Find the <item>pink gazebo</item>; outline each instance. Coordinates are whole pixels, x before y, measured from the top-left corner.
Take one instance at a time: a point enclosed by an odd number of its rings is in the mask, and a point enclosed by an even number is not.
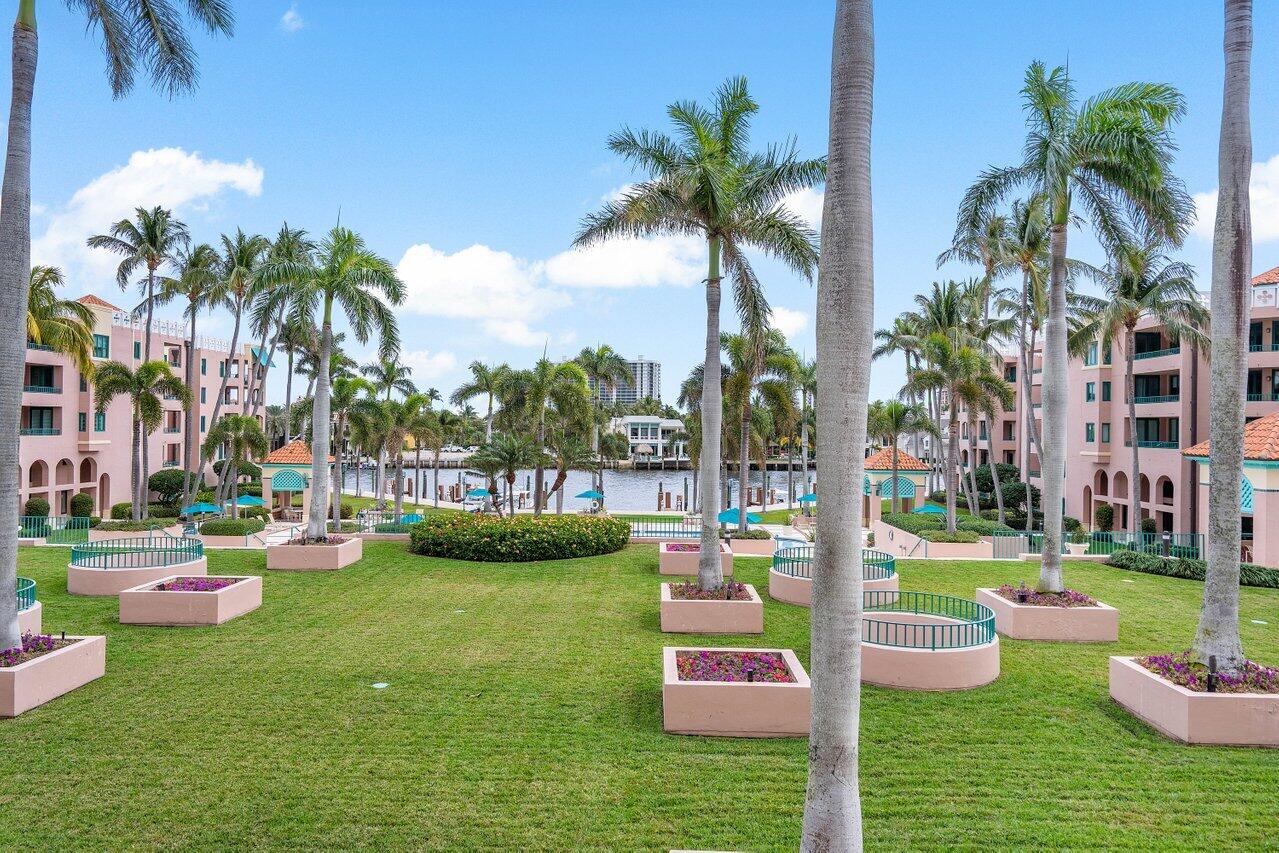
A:
[[[1279,568],[1279,411],[1246,423],[1244,430],[1243,477],[1241,483],[1240,515],[1243,538],[1241,558],[1247,562]],[[1211,462],[1210,443],[1206,441],[1182,451],[1185,457],[1198,463],[1199,515],[1199,529],[1208,532],[1208,495],[1211,479]]]

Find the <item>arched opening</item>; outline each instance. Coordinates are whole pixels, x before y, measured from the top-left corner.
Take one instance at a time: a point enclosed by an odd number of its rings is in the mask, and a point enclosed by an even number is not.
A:
[[[1090,522],[1093,518],[1093,492],[1091,486],[1085,485],[1083,489],[1082,506],[1082,518]]]
[[[1169,477],[1165,476],[1161,476],[1156,482],[1156,499],[1159,504],[1164,505],[1174,505],[1175,486]]]
[[[98,481],[98,515],[105,518],[110,518],[111,499],[110,488],[110,479],[109,474],[103,472]]]
[[[1098,470],[1094,479],[1094,494],[1099,497],[1108,495],[1108,476],[1106,470]]]
[[[58,485],[69,485],[74,482],[75,468],[74,464],[70,459],[64,458],[57,463],[55,470],[55,483]]]
[[[79,482],[82,484],[89,483],[94,483],[96,479],[96,464],[94,460],[86,457],[80,464]]]
[[[49,485],[48,466],[43,460],[36,460],[30,467],[28,477],[28,486],[32,488],[45,486]]]
[[[1113,488],[1111,494],[1112,496],[1121,500],[1125,500],[1129,498],[1129,492],[1128,479],[1126,472],[1120,471],[1115,474],[1113,480]]]
[[[1140,477],[1139,490],[1141,502],[1146,503],[1150,502],[1151,497],[1150,488],[1150,482],[1148,478],[1144,473]]]

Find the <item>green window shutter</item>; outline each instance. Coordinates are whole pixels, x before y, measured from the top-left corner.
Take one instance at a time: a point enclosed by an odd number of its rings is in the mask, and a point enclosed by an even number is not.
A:
[[[202,376],[206,375],[207,369],[207,359],[201,357],[200,364],[200,372]]]
[[[96,412],[94,416],[94,432],[104,432],[106,429],[106,417],[104,412]]]
[[[93,352],[93,357],[101,359],[106,359],[110,357],[110,339],[107,335],[93,334],[94,345]]]
[[[81,411],[78,415],[78,432],[87,432],[87,414]]]
[[[140,341],[135,341],[133,346],[134,352],[134,360],[141,359],[142,355],[142,346]]]

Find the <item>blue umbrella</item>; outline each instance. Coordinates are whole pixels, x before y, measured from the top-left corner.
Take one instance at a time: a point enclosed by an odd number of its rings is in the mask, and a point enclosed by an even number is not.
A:
[[[940,507],[930,504],[926,504],[912,511],[917,514],[946,514],[946,510]]]
[[[739,508],[730,508],[720,513],[717,517],[718,522],[723,523],[738,523],[739,519]],[[747,512],[746,518],[749,523],[760,523],[762,519],[759,515]]]
[[[798,498],[798,502],[803,503],[814,503],[817,501],[817,497],[815,493],[808,493]]]
[[[402,516],[401,523],[417,523],[423,521],[423,516],[419,514],[409,514]]]
[[[205,502],[199,502],[182,509],[180,514],[187,515],[217,513],[222,512],[218,506]]]
[[[605,496],[598,491],[591,489],[583,492],[575,496],[577,499],[602,500]]]
[[[264,502],[262,498],[255,496],[249,495],[247,496],[239,497],[236,502],[238,506],[242,507],[247,506],[265,506]]]
[[[482,498],[486,498],[489,496],[489,492],[485,489],[479,488],[475,488],[467,492],[467,498],[475,499]]]

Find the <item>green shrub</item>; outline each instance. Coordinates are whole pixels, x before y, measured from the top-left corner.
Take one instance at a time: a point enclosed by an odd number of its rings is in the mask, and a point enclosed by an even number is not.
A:
[[[242,495],[250,495],[258,497],[261,497],[263,493],[263,488],[261,483],[250,483],[248,484],[244,484],[239,487],[239,493]]]
[[[360,532],[361,527],[358,523],[351,521],[345,521],[341,523],[340,528],[337,532],[350,534]],[[330,520],[327,524],[327,528],[330,532],[334,532],[333,522]],[[394,531],[374,531],[377,532],[400,532],[398,529]],[[381,526],[390,526],[388,525],[378,525]]]
[[[168,468],[154,472],[149,476],[147,485],[150,491],[156,493],[162,503],[172,503],[180,500],[184,485],[185,472],[175,468]]]
[[[201,524],[199,530],[202,535],[215,536],[245,536],[259,532],[264,529],[265,525],[261,519],[251,518],[230,519],[212,519]]]
[[[1157,533],[1158,531],[1155,519],[1148,517],[1141,519],[1140,528],[1141,532],[1149,534]]]
[[[247,477],[250,481],[261,479],[262,473],[260,467],[251,462],[245,461],[240,464],[237,469],[238,478],[243,478]],[[227,460],[219,460],[214,462],[212,468],[215,474],[221,475]]]
[[[1113,530],[1114,518],[1114,509],[1112,505],[1108,504],[1099,504],[1094,513],[1094,518],[1097,529],[1106,532]]]
[[[42,498],[34,497],[26,500],[23,511],[23,515],[35,517],[47,517],[50,511],[50,507],[48,501]]]
[[[87,518],[91,516],[94,508],[94,500],[92,496],[84,492],[80,492],[71,497],[69,505],[70,516],[80,518]]]
[[[772,534],[766,530],[760,529],[749,529],[743,533],[732,529],[721,532],[721,538],[727,538],[745,540],[767,540],[772,538]]]
[[[966,530],[958,530],[952,534],[943,529],[925,529],[919,534],[920,538],[930,542],[947,543],[976,543],[981,541],[981,535],[975,532]]]
[[[201,488],[196,492],[195,499],[196,502],[206,502],[211,503],[216,500],[216,494],[214,490],[205,488]]]
[[[266,523],[272,520],[269,509],[262,507],[252,506],[244,507],[237,507],[237,513],[240,518],[248,518],[259,519]]]
[[[115,520],[103,522],[98,526],[99,531],[110,532],[139,532],[151,530],[157,530],[178,524],[178,518],[164,518],[155,517],[138,521],[126,520]]]
[[[1206,574],[1206,563],[1202,560],[1187,558],[1165,558],[1156,554],[1139,552],[1127,549],[1119,549],[1110,556],[1109,565],[1128,570],[1199,581],[1204,581]],[[1279,570],[1254,564],[1242,563],[1240,567],[1240,585],[1279,589]]]
[[[102,524],[103,520],[100,516],[91,516],[89,520],[91,529],[98,528]]]
[[[979,466],[975,472],[975,476],[978,493],[993,493],[994,483],[989,464]],[[997,470],[1001,485],[1020,484],[1020,470],[1018,466],[1006,463],[996,463]]]
[[[573,515],[535,517],[526,515],[506,518],[476,514],[451,514],[431,515],[412,527],[409,550],[414,554],[483,562],[514,562],[564,559],[600,555],[621,550],[629,542],[630,524],[616,518]]]
[[[1068,516],[1063,516],[1062,521],[1062,526],[1063,530],[1069,533],[1074,533],[1080,531],[1082,528],[1082,524],[1078,519]]]
[[[909,513],[885,513],[881,519],[887,524],[915,535],[920,535],[922,531],[944,529],[946,524],[945,515],[931,513],[923,514]],[[998,532],[1008,532],[1012,529],[1005,524],[978,517],[961,515],[957,517],[956,526],[958,530],[975,533],[981,536],[988,536]]]

